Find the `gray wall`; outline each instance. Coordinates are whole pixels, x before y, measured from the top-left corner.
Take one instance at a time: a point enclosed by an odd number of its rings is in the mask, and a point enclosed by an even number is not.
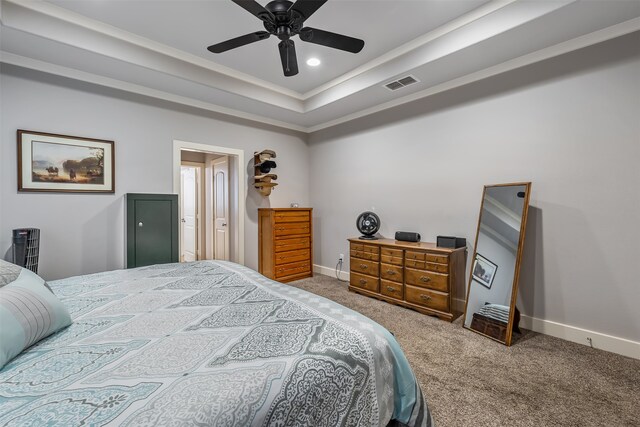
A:
[[[533,182],[519,305],[524,314],[640,341],[640,291],[637,248],[640,236],[640,32],[611,41],[313,134],[310,139],[311,204],[315,207],[315,263],[333,268],[340,253],[348,254],[346,238],[358,234],[354,224],[357,214],[374,206],[383,223],[381,233],[390,238],[396,230],[419,231],[425,241],[434,241],[438,234],[463,236],[473,243],[484,184],[524,181]]]
[[[1,70],[0,185],[0,248],[3,256],[10,246],[10,231],[14,228],[30,226],[42,228],[41,274],[48,279],[121,268],[124,261],[124,217],[123,195],[128,192],[171,193],[173,189],[172,140],[176,139],[241,149],[245,150],[246,171],[254,151],[269,148],[277,152],[279,185],[267,200],[250,187],[247,193],[245,227],[245,264],[257,269],[257,207],[286,207],[294,201],[305,207],[309,201],[308,149],[304,136],[223,116],[39,73],[4,65]],[[109,195],[17,193],[16,129],[23,129],[114,140],[116,159],[116,195]]]

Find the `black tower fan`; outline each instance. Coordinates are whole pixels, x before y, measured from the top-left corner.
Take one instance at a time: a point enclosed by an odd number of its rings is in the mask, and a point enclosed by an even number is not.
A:
[[[38,269],[39,250],[40,230],[36,228],[25,228],[21,229],[13,229],[13,261],[15,264],[28,269],[36,273]]]

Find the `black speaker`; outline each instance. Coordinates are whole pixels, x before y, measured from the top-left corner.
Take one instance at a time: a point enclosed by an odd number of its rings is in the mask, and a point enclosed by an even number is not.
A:
[[[401,241],[414,242],[419,242],[421,238],[420,234],[415,232],[409,232],[397,231],[395,234],[395,240]]]
[[[449,236],[437,236],[437,247],[454,248],[466,247],[466,239],[457,237]]]

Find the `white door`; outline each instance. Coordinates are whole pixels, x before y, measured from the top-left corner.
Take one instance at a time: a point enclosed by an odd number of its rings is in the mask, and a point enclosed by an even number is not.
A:
[[[197,167],[181,166],[181,246],[182,250],[181,257],[181,261],[186,262],[196,261],[197,257],[197,199],[198,201],[197,192],[198,187],[197,182]]]
[[[227,156],[213,161],[214,189],[214,259],[221,260],[229,260],[229,228],[228,224],[229,214],[229,183],[228,172],[229,168]]]

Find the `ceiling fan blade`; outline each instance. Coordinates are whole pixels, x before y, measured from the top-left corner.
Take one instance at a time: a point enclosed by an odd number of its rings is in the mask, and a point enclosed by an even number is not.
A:
[[[283,40],[278,44],[284,75],[288,77],[298,74],[298,67],[296,55],[295,45],[293,41],[289,39],[290,40]]]
[[[364,42],[363,40],[331,32],[308,27],[304,27],[300,32],[300,39],[304,41],[342,50],[354,53],[360,52],[364,46]]]
[[[248,11],[250,13],[262,20],[273,23],[275,22],[275,18],[271,13],[258,3],[254,0],[231,0],[236,4]]]
[[[237,37],[217,44],[212,45],[207,48],[210,52],[215,53],[220,53],[239,47],[255,42],[269,38],[270,33],[263,31],[256,32]]]
[[[303,16],[303,21],[307,19],[321,7],[328,0],[297,0],[295,4],[292,5],[291,10],[295,10]]]

